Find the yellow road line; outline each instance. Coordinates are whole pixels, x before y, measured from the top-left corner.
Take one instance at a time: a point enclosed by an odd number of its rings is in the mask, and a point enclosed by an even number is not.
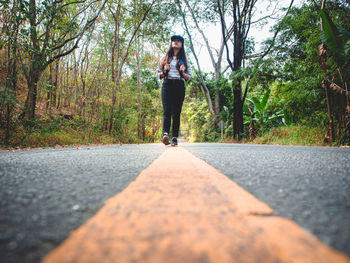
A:
[[[240,187],[214,168],[196,157],[181,147],[169,147],[123,191],[107,201],[106,205],[93,217],[71,234],[69,238],[44,258],[43,263],[60,262],[150,262],[154,263],[189,262],[306,262],[350,262],[349,258],[324,244],[290,220],[274,216],[271,208]]]

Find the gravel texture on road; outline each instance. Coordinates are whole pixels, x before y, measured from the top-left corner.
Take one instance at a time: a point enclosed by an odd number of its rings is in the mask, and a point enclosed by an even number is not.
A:
[[[289,218],[295,221],[322,241],[338,250],[350,255],[350,148],[286,146],[276,146],[229,144],[181,143],[185,148],[195,155],[221,171],[227,176],[259,199],[269,204],[278,216]]]
[[[10,151],[0,151],[0,262],[12,263],[37,262],[47,253],[63,241],[69,234],[97,212],[104,204],[106,200],[120,192],[132,181],[136,178],[140,171],[144,169],[165,150],[162,144],[145,144],[143,145],[102,146],[82,147],[78,149],[74,148],[48,149],[8,152]]]

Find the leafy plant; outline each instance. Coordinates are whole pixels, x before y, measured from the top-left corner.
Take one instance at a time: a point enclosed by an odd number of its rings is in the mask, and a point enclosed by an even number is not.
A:
[[[332,70],[332,76],[329,81],[329,87],[325,86],[326,89],[331,88],[337,92],[338,101],[346,102],[346,106],[342,107],[338,110],[339,116],[335,118],[338,123],[338,130],[339,139],[344,142],[350,143],[350,105],[348,85],[350,70],[349,66],[350,64],[350,33],[340,26],[334,23],[324,8],[323,6],[320,12],[320,14],[322,21],[322,25],[321,38],[330,51],[331,57],[333,57],[336,65]],[[329,102],[330,100],[328,95],[326,95],[327,101],[329,121],[329,129],[330,133],[329,137],[330,141],[334,141],[335,137],[333,115],[332,111],[334,110]],[[326,50],[322,45],[320,49],[321,65],[324,71],[329,70],[325,62],[327,57],[325,56]],[[338,103],[338,105],[342,105],[342,103]]]
[[[252,97],[252,99],[247,99],[247,101],[251,103],[251,107],[250,107],[246,105],[244,107],[245,116],[244,114],[245,124],[250,123],[254,121],[258,123],[260,127],[264,127],[269,124],[276,119],[284,117],[284,113],[280,111],[273,114],[271,116],[267,110],[267,105],[270,95],[271,91],[270,89],[266,91],[266,92],[261,100],[260,99],[256,97]]]
[[[291,114],[287,110],[283,110],[282,123],[287,126],[291,126],[293,123],[293,119]]]
[[[324,9],[321,9],[320,13],[323,23],[323,30],[321,33],[321,37],[323,41],[329,48],[336,62],[339,67],[343,67],[345,64],[349,63],[350,39],[350,32],[346,31],[343,27],[334,24],[332,20]]]

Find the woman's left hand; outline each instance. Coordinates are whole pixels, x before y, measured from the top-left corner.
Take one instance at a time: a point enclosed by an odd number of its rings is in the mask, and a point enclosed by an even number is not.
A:
[[[183,65],[180,66],[180,71],[183,72],[185,71],[185,66]]]

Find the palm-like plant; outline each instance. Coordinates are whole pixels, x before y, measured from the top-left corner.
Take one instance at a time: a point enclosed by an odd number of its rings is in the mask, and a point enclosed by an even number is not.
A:
[[[328,88],[332,88],[334,90],[346,101],[346,105],[345,109],[342,109],[339,115],[340,117],[338,121],[340,122],[343,129],[342,133],[346,143],[350,143],[350,93],[348,88],[350,69],[350,33],[340,26],[334,23],[324,8],[325,1],[323,1],[320,13],[321,21],[321,37],[324,44],[319,46],[319,52],[321,67],[322,70],[327,74],[326,56],[327,50],[324,45],[328,47],[330,55],[333,57],[337,68],[332,74],[331,79],[325,78],[323,83],[326,93],[329,121],[329,136],[327,133],[326,138],[330,136],[330,141],[333,141],[335,136],[333,122],[333,115],[329,97],[328,94]],[[336,75],[339,76],[337,81]]]
[[[270,96],[271,91],[272,90],[268,89],[261,100],[257,97],[253,97],[250,99],[247,98],[247,101],[250,102],[250,106],[245,105],[244,107],[245,111],[245,123],[249,123],[253,121],[257,122],[260,126],[260,127],[264,127],[271,123],[275,120],[284,116],[283,112],[278,112],[271,115],[267,111],[267,106],[268,100]]]
[[[327,45],[330,50],[332,55],[334,58],[336,63],[339,68],[344,69],[350,62],[350,33],[342,27],[338,25],[334,24],[334,23],[326,11],[322,7],[320,14],[322,21],[323,25],[323,29],[321,33],[321,37],[323,41]]]

